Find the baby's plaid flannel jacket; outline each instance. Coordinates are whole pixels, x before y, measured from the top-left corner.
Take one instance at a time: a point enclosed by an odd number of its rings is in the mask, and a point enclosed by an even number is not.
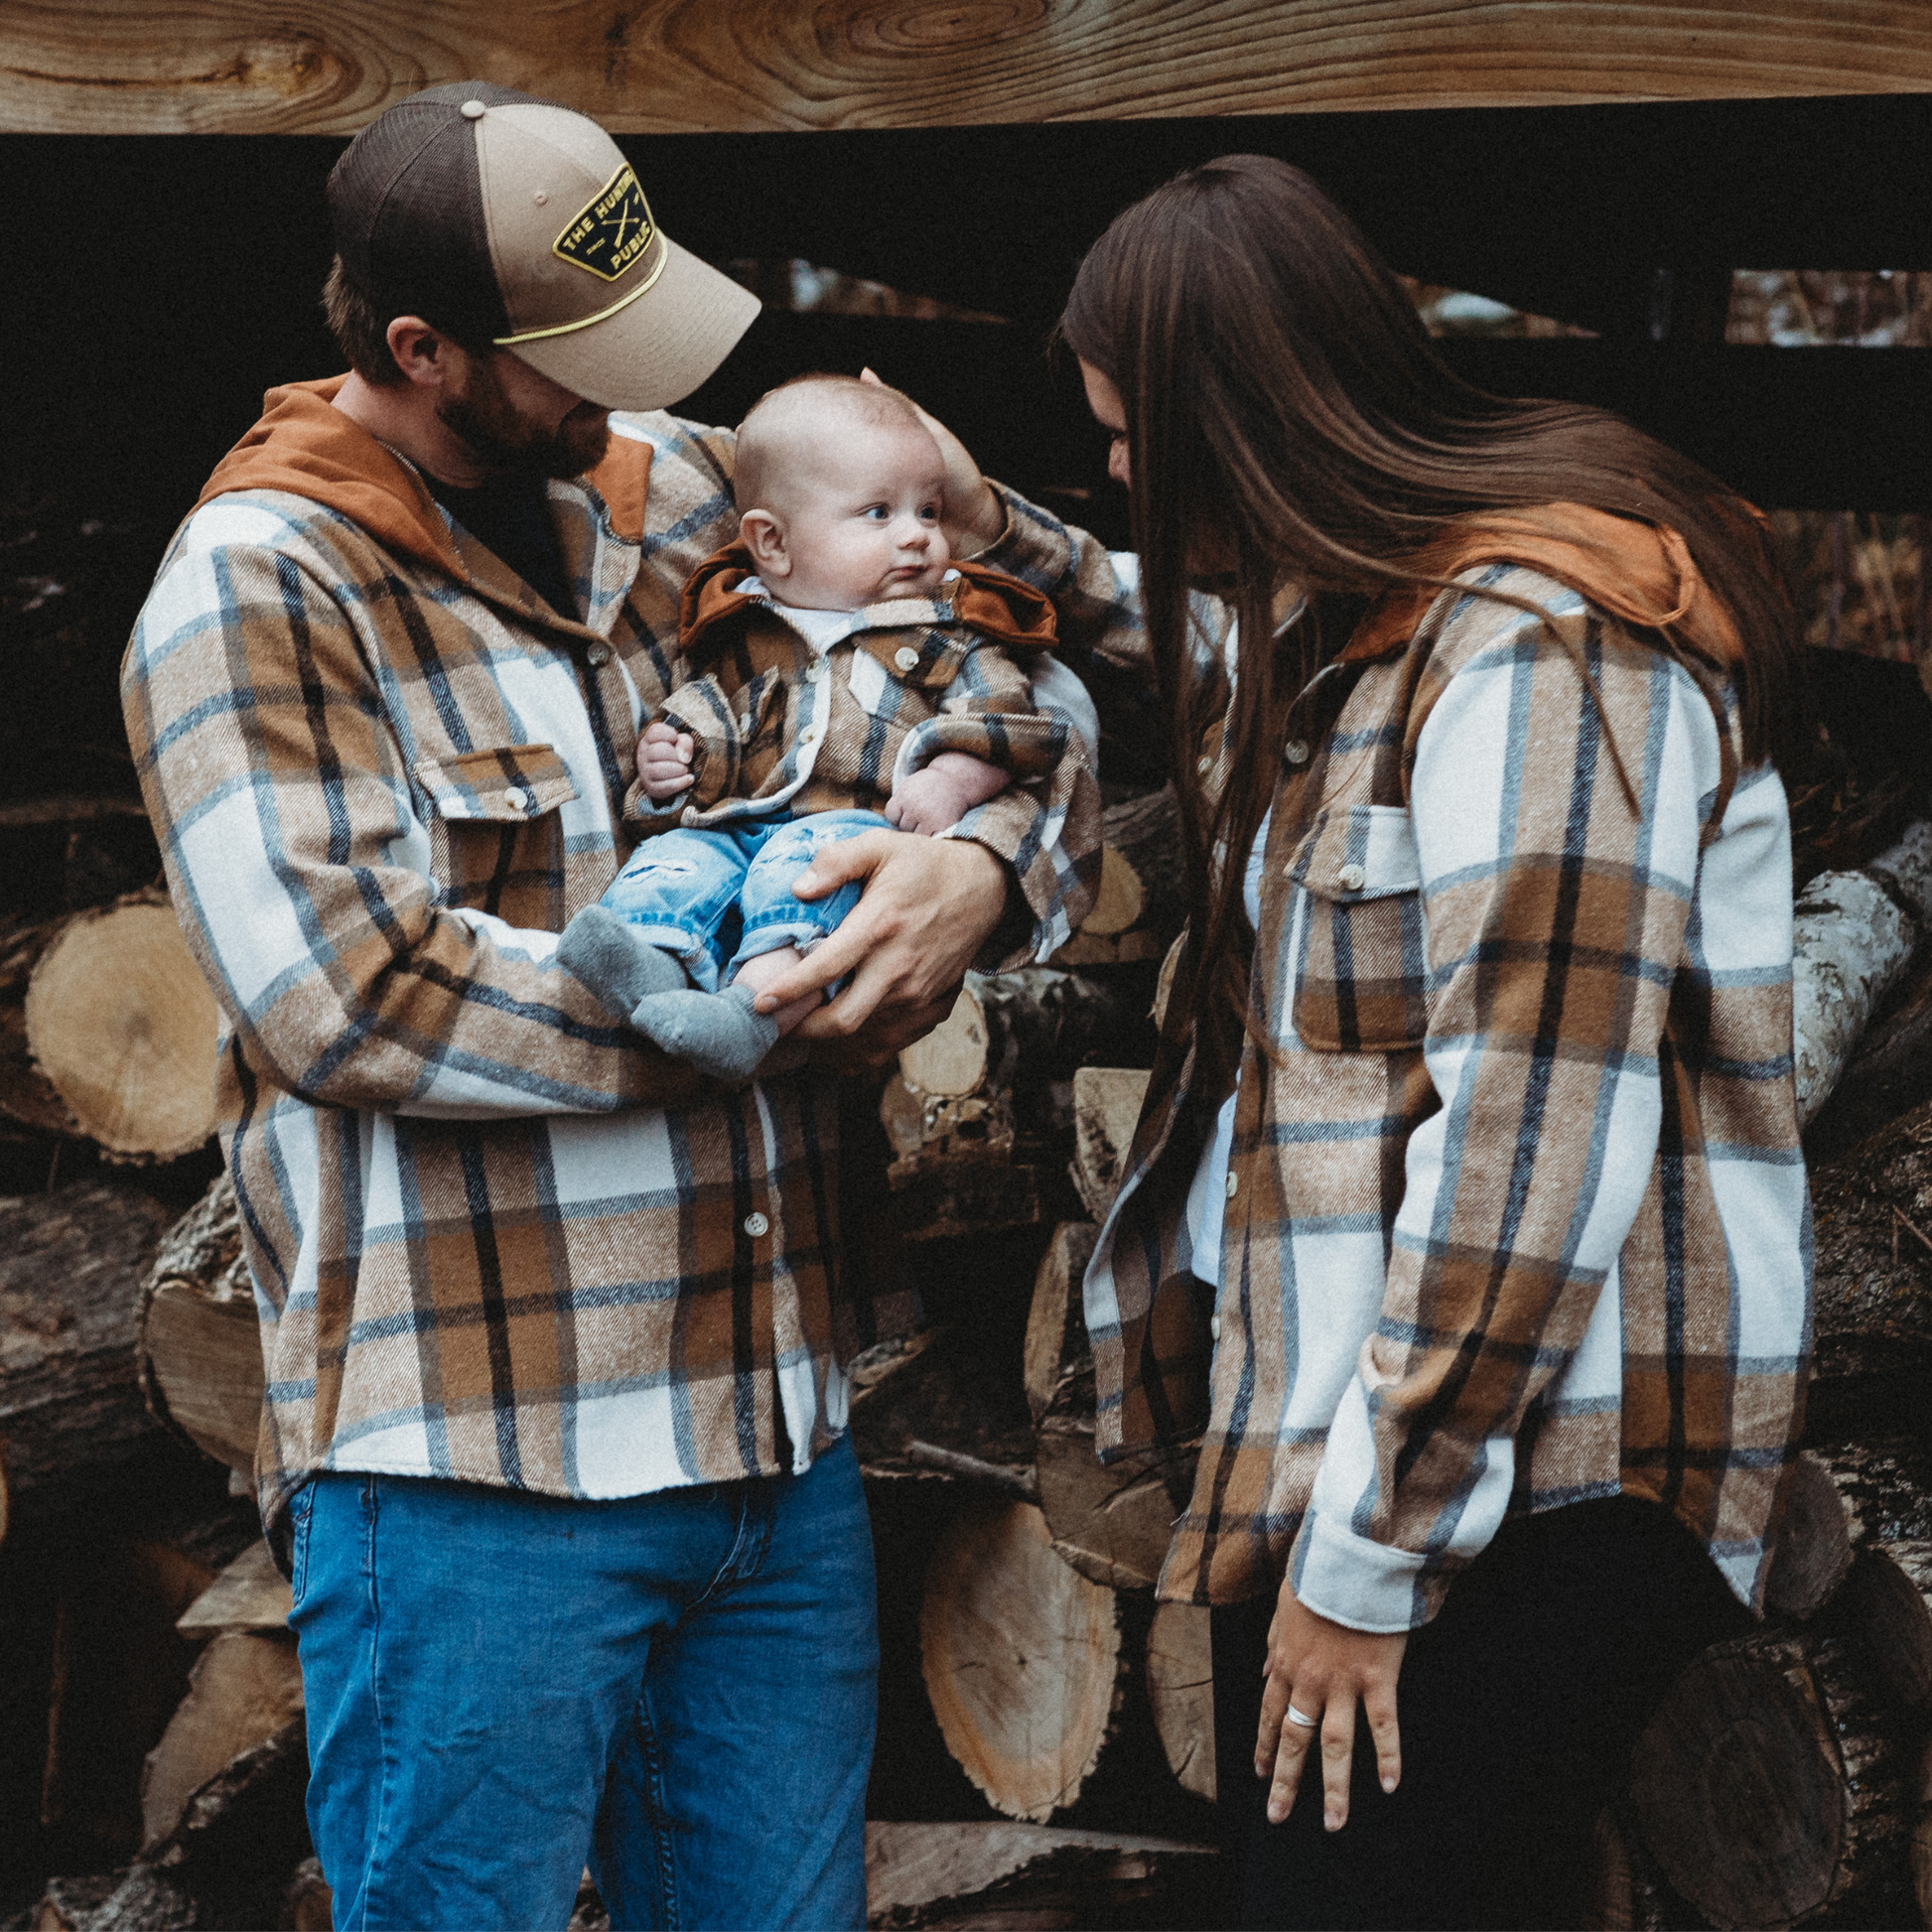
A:
[[[1519,608],[1448,592],[1401,626],[1367,626],[1304,699],[1272,805],[1251,992],[1254,1029],[1242,1051],[1218,1297],[1207,1322],[1190,1270],[1186,1198],[1223,1094],[1197,1092],[1185,1016],[1171,1016],[1122,1187],[1086,1280],[1103,1455],[1166,1459],[1181,1511],[1160,1591],[1182,1601],[1229,1602],[1274,1589],[1288,1571],[1304,1603],[1352,1628],[1398,1632],[1429,1620],[1453,1573],[1484,1547],[1505,1515],[1625,1492],[1656,1500],[1692,1528],[1744,1601],[1758,1600],[1786,1465],[1796,1453],[1810,1346],[1810,1215],[1791,1077],[1791,862],[1785,796],[1771,769],[1736,770],[1736,722],[1727,697],[1548,574],[1493,561],[1461,577],[1549,610],[1577,655]],[[1205,1428],[1190,1493],[1175,1446]],[[1627,804],[1606,742],[1612,738],[1639,804]]]
[[[640,777],[625,799],[626,815],[644,834],[677,826],[705,829],[780,809],[798,815],[845,809],[882,810],[898,779],[945,751],[963,752],[1008,770],[1019,783],[965,814],[949,835],[997,840],[1023,873],[1028,865],[1051,869],[1054,848],[1090,850],[1098,843],[1099,795],[1080,740],[1063,716],[1035,707],[1028,666],[1053,646],[1053,610],[1046,596],[1001,572],[973,562],[957,565],[934,596],[881,602],[845,616],[837,642],[813,642],[768,597],[740,587],[754,579],[750,553],[735,545],[707,561],[686,586],[681,617],[677,683],[653,718],[693,740],[692,786],[660,807],[649,803]]]
[[[681,587],[732,530],[731,438],[660,415],[614,417],[610,455],[591,478],[549,484],[551,510],[581,615],[560,616],[439,509],[415,473],[336,409],[333,381],[272,391],[263,421],[220,467],[168,552],[129,646],[122,684],[130,740],[185,935],[224,1008],[217,1108],[261,1315],[268,1388],[256,1474],[267,1519],[320,1467],[445,1477],[567,1496],[615,1496],[803,1468],[845,1424],[844,1359],[907,1311],[874,1303],[841,1236],[840,1109],[841,1081],[809,1070],[723,1092],[657,1052],[554,958],[564,923],[602,897],[628,848],[619,818],[640,723],[669,691]],[[1129,637],[1136,621],[1090,546],[1017,499],[992,560],[1054,597],[1087,644]],[[1013,959],[1050,952],[1089,904],[1100,852],[1065,847],[1035,865],[1043,815],[1034,801],[983,841],[1021,872],[1031,923]]]

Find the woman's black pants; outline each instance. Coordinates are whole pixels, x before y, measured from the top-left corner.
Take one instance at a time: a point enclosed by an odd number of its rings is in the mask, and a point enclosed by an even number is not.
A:
[[[1696,1539],[1660,1506],[1621,1496],[1510,1520],[1450,1587],[1436,1620],[1410,1638],[1397,1690],[1404,1777],[1395,1795],[1380,1791],[1371,1739],[1359,1718],[1347,1824],[1335,1835],[1323,1831],[1318,1747],[1311,1752],[1290,1819],[1271,1827],[1253,1761],[1272,1597],[1214,1609],[1212,1619],[1217,1774],[1230,1924],[1246,1928],[1547,1928],[1579,1922],[1594,1820],[1626,1766],[1635,1740],[1675,1676],[1704,1646],[1746,1628],[1748,1618]]]

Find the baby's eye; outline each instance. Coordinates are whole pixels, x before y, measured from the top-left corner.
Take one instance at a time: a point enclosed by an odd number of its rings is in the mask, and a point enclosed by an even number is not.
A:
[[[920,506],[918,513],[922,520],[931,523],[935,523],[939,520],[940,512],[940,506],[936,503],[928,503]]]
[[[866,518],[878,521],[889,520],[891,512],[888,506],[882,503],[876,503],[867,506],[861,511],[861,515]]]

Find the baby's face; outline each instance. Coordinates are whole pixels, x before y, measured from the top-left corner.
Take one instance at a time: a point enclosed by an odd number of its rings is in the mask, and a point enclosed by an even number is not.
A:
[[[791,572],[774,589],[784,602],[803,608],[845,611],[893,598],[929,595],[937,590],[949,560],[949,546],[940,524],[945,470],[933,439],[913,423],[901,428],[840,424],[784,488],[782,519]]]

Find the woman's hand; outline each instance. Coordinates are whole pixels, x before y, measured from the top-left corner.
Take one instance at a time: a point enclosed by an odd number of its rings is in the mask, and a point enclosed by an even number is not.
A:
[[[945,470],[942,522],[954,558],[970,558],[994,544],[1005,532],[1007,519],[1005,504],[983,476],[973,458],[956,436],[908,397],[921,422],[939,447]],[[870,367],[863,369],[859,380],[890,387]]]
[[[876,830],[821,848],[792,888],[801,900],[820,898],[850,881],[866,880],[862,899],[836,930],[795,966],[760,992],[756,1007],[767,1014],[818,991],[849,971],[855,977],[834,1002],[809,1015],[794,1032],[797,1038],[844,1041],[869,1031],[871,1040],[914,1038],[946,1016],[967,966],[1001,920],[1007,904],[1009,871],[990,851],[966,840],[939,839]],[[921,1021],[917,1031],[898,1038],[905,1018]],[[876,1013],[881,1027],[867,1030]]]
[[[1338,1831],[1347,1820],[1358,1698],[1367,1716],[1383,1791],[1395,1791],[1401,1771],[1396,1690],[1408,1634],[1369,1634],[1338,1625],[1301,1604],[1285,1580],[1270,1628],[1255,1765],[1258,1778],[1273,1778],[1266,1811],[1271,1824],[1285,1821],[1294,1802],[1308,1752],[1319,1731],[1325,1827]]]

